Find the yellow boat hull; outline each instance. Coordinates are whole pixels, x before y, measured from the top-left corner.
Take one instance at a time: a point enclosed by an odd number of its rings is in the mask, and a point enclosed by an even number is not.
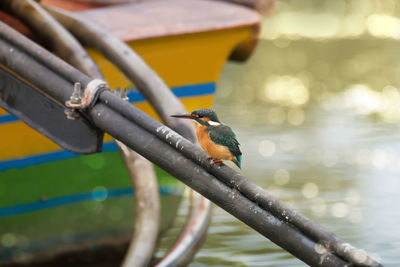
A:
[[[0,108],[0,178],[0,240],[4,240],[0,245],[0,264],[9,262],[11,258],[25,257],[33,253],[36,255],[60,246],[66,251],[71,251],[71,245],[75,249],[86,249],[94,244],[107,244],[127,242],[131,233],[134,214],[133,201],[129,199],[133,193],[128,176],[112,138],[105,134],[102,154],[82,156],[63,150],[56,144],[40,134],[15,117]],[[224,64],[237,45],[254,38],[254,28],[249,25],[240,27],[131,41],[127,42],[161,77],[181,100],[188,111],[200,108],[211,108],[219,75]],[[111,63],[96,51],[88,49],[89,53],[100,67],[111,89],[130,88],[130,101],[140,109],[155,118],[159,119],[154,110],[138,91],[134,89],[135,85],[127,78]],[[172,222],[182,191],[179,182],[156,167],[162,199],[163,213],[163,230]]]

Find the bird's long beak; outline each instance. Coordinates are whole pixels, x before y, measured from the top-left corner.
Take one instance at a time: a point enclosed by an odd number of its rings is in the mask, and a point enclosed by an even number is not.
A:
[[[179,118],[188,119],[192,119],[196,118],[194,117],[190,114],[182,114],[180,115],[171,115],[171,117]]]

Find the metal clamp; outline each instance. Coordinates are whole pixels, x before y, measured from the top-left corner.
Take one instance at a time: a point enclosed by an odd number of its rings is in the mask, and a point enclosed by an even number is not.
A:
[[[113,91],[113,93],[119,97],[123,100],[125,101],[129,101],[129,97],[127,96],[128,92],[128,89],[124,88],[120,89],[118,89]]]
[[[74,85],[74,90],[69,100],[65,102],[65,107],[66,105],[69,109],[64,110],[66,115],[68,119],[72,119],[72,120],[76,119],[80,117],[79,113],[76,111],[79,110],[86,109],[92,106],[96,101],[101,91],[105,90],[107,87],[107,83],[103,81],[98,79],[93,79],[95,80],[90,81],[84,91],[82,96],[81,88],[81,84],[77,81]]]

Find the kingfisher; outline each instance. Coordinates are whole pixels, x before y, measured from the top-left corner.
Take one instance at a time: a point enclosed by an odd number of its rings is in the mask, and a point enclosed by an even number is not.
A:
[[[186,119],[191,119],[198,123],[196,133],[199,142],[204,151],[209,155],[208,159],[212,161],[211,165],[218,163],[223,164],[222,160],[231,160],[241,169],[241,156],[242,154],[240,150],[236,135],[230,127],[220,122],[215,112],[210,109],[197,109],[188,114],[176,115],[172,115],[172,117]]]

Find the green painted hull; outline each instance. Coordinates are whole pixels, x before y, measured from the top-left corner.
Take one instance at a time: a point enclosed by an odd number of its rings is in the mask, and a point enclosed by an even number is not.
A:
[[[30,254],[40,257],[53,253],[66,252],[73,250],[85,249],[89,247],[126,242],[130,239],[135,219],[135,206],[129,177],[118,152],[104,152],[106,153],[78,157],[32,166],[21,169],[11,169],[0,173],[0,263],[17,258],[23,258]],[[162,215],[162,230],[167,229],[174,219],[180,200],[183,189],[181,184],[160,169],[156,168],[161,195]]]

